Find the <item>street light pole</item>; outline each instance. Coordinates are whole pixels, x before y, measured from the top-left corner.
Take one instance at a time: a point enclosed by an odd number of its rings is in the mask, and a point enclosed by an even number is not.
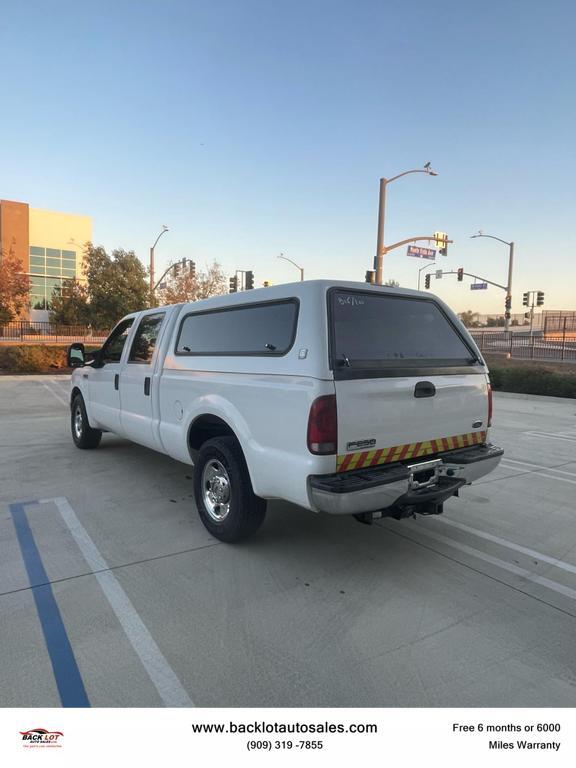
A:
[[[383,258],[387,250],[384,244],[385,209],[386,203],[386,189],[388,184],[404,176],[414,173],[423,173],[433,176],[439,175],[431,168],[430,163],[426,163],[423,169],[413,169],[396,175],[388,179],[384,177],[380,179],[379,192],[379,201],[378,222],[377,245],[375,264],[375,283],[381,285],[383,280]]]
[[[420,290],[421,274],[423,270],[431,268],[437,266],[434,264],[426,264],[426,265],[418,269],[418,290]]]
[[[169,229],[166,225],[162,225],[162,229],[155,241],[153,245],[150,247],[149,264],[150,292],[150,306],[153,307],[155,306],[155,292],[154,269],[154,252],[156,245],[163,234],[169,230]]]
[[[295,262],[287,257],[285,257],[283,253],[280,253],[277,257],[285,260],[289,262],[295,266],[300,272],[300,280],[304,282],[304,268],[300,266]]]
[[[513,266],[514,256],[514,241],[509,242],[494,236],[485,234],[481,231],[470,237],[473,239],[483,237],[494,239],[508,246],[509,250],[508,275],[506,290],[505,328],[505,331],[509,331],[510,327],[510,322],[512,295]]]

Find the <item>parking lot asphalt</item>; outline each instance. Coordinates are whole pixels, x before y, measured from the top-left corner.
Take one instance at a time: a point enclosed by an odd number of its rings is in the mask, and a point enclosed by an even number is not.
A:
[[[213,540],[198,520],[192,496],[191,468],[110,434],[96,451],[78,451],[70,438],[65,377],[0,377],[0,705],[16,707],[84,706],[117,707],[189,706],[482,707],[576,706],[576,401],[496,394],[492,440],[507,450],[499,469],[446,504],[444,516],[361,525],[351,518],[317,515],[281,502],[270,502],[267,520],[256,538],[235,546]]]

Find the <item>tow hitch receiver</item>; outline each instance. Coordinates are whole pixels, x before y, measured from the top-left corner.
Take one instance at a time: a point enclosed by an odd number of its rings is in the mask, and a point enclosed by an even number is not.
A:
[[[440,458],[406,465],[409,472],[408,483],[408,491],[399,497],[394,505],[379,511],[362,513],[353,516],[360,522],[369,525],[377,518],[386,517],[392,517],[399,520],[420,515],[437,515],[443,513],[443,503],[452,496],[457,495],[459,490],[466,482],[465,478],[454,477],[454,467],[443,463]]]
[[[409,490],[414,490],[431,487],[437,485],[440,474],[440,468],[443,463],[441,459],[433,459],[408,465],[408,469],[410,473],[409,480]]]

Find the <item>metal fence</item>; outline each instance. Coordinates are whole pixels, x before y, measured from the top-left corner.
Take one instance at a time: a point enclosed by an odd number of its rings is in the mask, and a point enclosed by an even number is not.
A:
[[[109,331],[93,329],[89,326],[74,326],[54,325],[48,322],[14,321],[0,326],[0,344],[5,343],[71,343],[77,341],[99,344],[107,338]]]
[[[549,314],[545,315],[544,318],[543,331],[545,336],[556,335],[576,334],[576,313],[570,315],[566,313],[557,315]]]
[[[472,335],[482,352],[489,354],[499,354],[506,355],[512,358],[539,360],[576,362],[576,338],[568,332],[556,335],[537,333],[532,334],[516,332],[487,332],[471,331]]]

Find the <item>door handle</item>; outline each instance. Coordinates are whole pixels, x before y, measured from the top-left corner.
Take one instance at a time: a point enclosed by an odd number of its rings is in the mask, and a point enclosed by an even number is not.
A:
[[[150,394],[150,387],[151,381],[150,377],[145,377],[144,382],[144,392],[145,396],[149,396]]]
[[[117,373],[114,378],[114,386],[115,390],[118,390],[119,388],[119,374]]]
[[[420,398],[431,397],[436,394],[436,390],[435,386],[432,382],[426,381],[421,381],[416,384],[414,391],[414,398]]]

